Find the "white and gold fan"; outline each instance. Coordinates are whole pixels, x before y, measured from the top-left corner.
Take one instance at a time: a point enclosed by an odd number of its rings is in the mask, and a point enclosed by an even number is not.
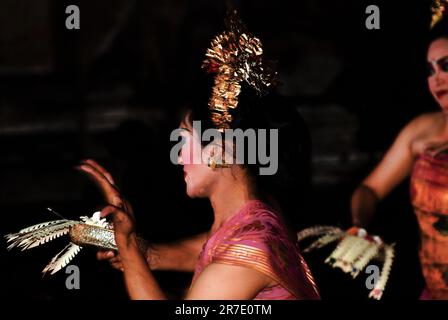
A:
[[[365,229],[354,227],[346,231],[336,227],[328,226],[316,226],[299,231],[297,235],[299,242],[310,237],[321,236],[305,249],[304,252],[308,252],[312,250],[321,248],[333,242],[339,242],[336,248],[324,262],[335,268],[339,268],[345,272],[350,274],[354,279],[366,267],[369,262],[375,259],[383,261],[383,265],[380,276],[375,283],[374,287],[370,292],[369,297],[379,300],[382,296],[388,279],[392,264],[394,255],[394,245],[389,245],[383,242],[380,237],[369,235]]]
[[[108,223],[105,218],[100,219],[100,212],[95,212],[91,218],[85,216],[81,216],[79,221],[64,219],[45,222],[34,225],[23,229],[15,233],[9,234],[5,236],[8,244],[8,250],[19,247],[22,251],[37,247],[69,233],[70,239],[70,243],[50,261],[48,265],[42,271],[44,274],[50,270],[52,275],[66,266],[80,251],[84,246],[92,246],[109,250],[117,250],[112,224]],[[48,208],[51,212],[56,213],[49,208]]]

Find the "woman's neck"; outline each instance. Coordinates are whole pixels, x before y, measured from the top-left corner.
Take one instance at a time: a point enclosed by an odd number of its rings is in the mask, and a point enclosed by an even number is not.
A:
[[[237,213],[239,209],[245,205],[248,201],[258,199],[248,184],[236,178],[234,179],[227,179],[219,184],[210,197],[210,201],[214,212],[214,222],[211,231],[213,233],[226,221],[232,216]]]
[[[448,112],[443,111],[443,120],[444,118],[443,133],[444,135],[448,136]]]

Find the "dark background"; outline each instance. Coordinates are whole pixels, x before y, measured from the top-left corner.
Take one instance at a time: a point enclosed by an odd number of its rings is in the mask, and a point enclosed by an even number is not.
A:
[[[213,220],[207,201],[187,199],[181,170],[169,162],[169,134],[177,125],[176,116],[187,94],[192,90],[191,81],[200,70],[204,52],[213,36],[224,28],[225,1],[137,0],[92,0],[76,1],[54,0],[1,0],[0,5],[0,205],[1,215],[0,234],[10,233],[35,223],[55,219],[44,208],[51,207],[68,218],[90,215],[103,204],[100,194],[88,179],[72,168],[80,159],[95,158],[111,171],[136,211],[140,234],[155,242],[172,241],[207,229]],[[352,191],[376,164],[401,128],[417,114],[438,109],[428,93],[425,76],[426,37],[429,24],[429,0],[393,1],[330,0],[268,1],[245,0],[236,3],[242,17],[251,31],[262,40],[266,54],[278,60],[278,71],[283,85],[279,91],[294,101],[308,124],[313,142],[312,166],[312,194],[306,211],[288,213],[296,230],[316,224],[331,224],[346,228],[350,226],[349,202]],[[5,241],[0,246],[2,298],[44,299],[126,298],[120,273],[95,260],[93,250],[83,250],[72,262],[81,268],[81,290],[66,290],[64,272],[42,278],[40,271],[67,242],[65,237],[45,246],[22,253],[17,250],[7,252]],[[384,299],[417,298],[424,285],[418,261],[418,229],[409,201],[407,180],[382,204],[370,229],[397,245],[397,256]],[[331,250],[305,255],[325,299],[367,299],[368,292],[364,285],[365,274],[354,281],[349,276],[322,263]],[[190,274],[158,272],[157,277],[173,297],[178,297],[190,279]],[[78,4],[81,12],[81,30],[65,29],[65,7],[70,4]],[[380,7],[381,30],[367,30],[365,9],[371,3]]]

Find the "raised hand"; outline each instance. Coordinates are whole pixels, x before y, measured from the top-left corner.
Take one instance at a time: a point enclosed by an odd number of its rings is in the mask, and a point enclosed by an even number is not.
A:
[[[81,162],[77,169],[87,174],[100,189],[107,203],[116,207],[121,208],[127,211],[131,214],[133,214],[132,209],[128,202],[124,199],[115,183],[113,178],[111,174],[104,168],[94,160],[89,159]]]
[[[119,209],[123,210],[129,217],[132,224],[131,228],[134,229],[134,221],[133,212],[131,206],[124,198],[117,187],[111,174],[103,167],[94,160],[89,159],[81,162],[77,169],[87,174],[90,179],[100,188],[106,202],[116,210]],[[123,271],[120,255],[117,252],[101,250],[97,252],[97,260],[107,260],[113,268]],[[116,227],[114,222],[114,229],[118,228]],[[121,229],[118,230],[122,235]],[[123,236],[119,236],[119,238],[123,238]]]
[[[125,245],[127,245],[131,237],[137,238],[135,230],[135,222],[132,214],[119,207],[113,205],[109,205],[101,210],[101,216],[104,217],[111,216],[114,228],[115,236],[115,240],[119,249]]]

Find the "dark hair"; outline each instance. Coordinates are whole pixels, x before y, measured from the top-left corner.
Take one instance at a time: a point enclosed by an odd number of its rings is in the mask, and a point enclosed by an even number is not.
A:
[[[448,17],[444,16],[430,31],[429,33],[428,46],[434,41],[441,38],[446,39],[448,39]]]
[[[238,101],[238,107],[232,111],[233,120],[231,125],[232,129],[273,129],[278,129],[278,171],[273,175],[260,175],[259,170],[262,165],[258,163],[245,165],[260,195],[274,198],[282,211],[284,216],[297,214],[298,203],[308,197],[304,194],[309,190],[310,180],[310,165],[311,143],[308,129],[295,104],[276,92],[272,92],[262,97],[258,96],[254,90],[243,82]],[[202,131],[213,127],[208,106],[213,84],[210,79],[202,83],[192,91],[198,92],[190,102],[187,109],[189,122],[200,120]]]

